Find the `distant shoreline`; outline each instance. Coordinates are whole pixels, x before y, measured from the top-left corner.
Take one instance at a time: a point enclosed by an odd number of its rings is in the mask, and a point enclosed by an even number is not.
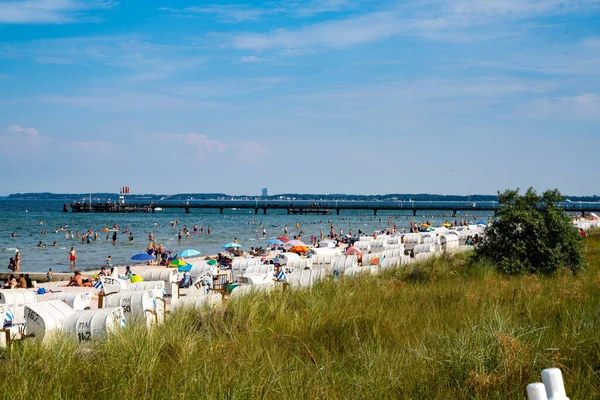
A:
[[[126,195],[126,201],[131,202],[149,202],[167,200],[187,201],[192,200],[296,200],[319,201],[473,201],[477,202],[484,201],[498,201],[497,195],[476,194],[466,195],[442,194],[377,194],[369,195],[347,194],[305,194],[289,193],[266,196],[236,195],[231,195],[220,193],[182,193],[173,195],[155,194]],[[0,196],[0,200],[33,201],[61,201],[68,203],[85,200],[91,197],[93,202],[119,201],[119,193],[70,193],[64,194],[43,192],[33,193],[14,193],[7,196]],[[600,202],[600,195],[590,195],[586,196],[564,196],[572,202]]]

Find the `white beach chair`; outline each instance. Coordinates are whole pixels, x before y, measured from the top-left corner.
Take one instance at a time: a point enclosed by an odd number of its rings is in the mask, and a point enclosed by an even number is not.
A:
[[[103,289],[104,293],[107,295],[115,293],[119,293],[127,290],[127,282],[124,280],[110,276],[109,277],[101,276],[100,279]]]

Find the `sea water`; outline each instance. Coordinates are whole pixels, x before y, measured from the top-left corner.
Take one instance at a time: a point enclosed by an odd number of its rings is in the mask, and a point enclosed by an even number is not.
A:
[[[148,236],[151,231],[157,242],[176,253],[188,249],[198,250],[204,255],[213,255],[222,251],[222,246],[237,239],[244,250],[254,247],[266,247],[266,241],[273,237],[283,236],[283,226],[287,225],[289,239],[298,234],[296,223],[300,224],[301,240],[309,245],[311,235],[319,236],[321,231],[326,238],[330,231],[329,221],[334,224],[335,232],[339,234],[341,228],[346,235],[351,228],[354,235],[360,230],[369,234],[377,230],[388,228],[388,218],[392,218],[391,224],[405,229],[409,227],[409,217],[419,222],[426,220],[437,226],[450,219],[451,212],[428,211],[413,217],[411,211],[398,211],[380,212],[375,217],[372,211],[341,211],[341,215],[289,215],[283,210],[267,210],[267,214],[254,214],[254,210],[235,210],[227,209],[220,215],[219,210],[192,209],[188,215],[181,209],[169,209],[152,213],[63,213],[64,200],[0,200],[0,269],[9,272],[7,264],[18,248],[21,254],[21,271],[32,272],[44,272],[51,267],[55,273],[69,271],[69,250],[73,246],[77,253],[77,269],[99,269],[110,255],[112,265],[132,265],[131,256],[144,252],[149,242]],[[65,238],[66,232],[57,229],[67,227],[68,231],[82,234],[89,230],[99,231],[105,228],[111,229],[116,224],[119,228],[117,243],[112,244],[112,232],[98,232],[99,240],[83,244],[81,238]],[[187,239],[184,233],[182,240],[178,240],[178,232],[185,227],[192,233],[194,224],[204,227],[204,234],[191,234]],[[128,227],[134,238],[133,242],[129,242],[129,233],[122,233]],[[261,222],[266,231],[266,236],[262,234]],[[37,247],[41,240],[47,247]],[[211,234],[207,234],[208,225],[211,229]],[[177,225],[171,226],[173,221],[178,221]],[[14,231],[17,237],[10,237]]]

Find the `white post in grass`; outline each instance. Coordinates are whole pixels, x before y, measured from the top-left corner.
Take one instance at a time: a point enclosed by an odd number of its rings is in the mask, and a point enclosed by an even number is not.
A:
[[[528,400],[570,400],[566,395],[561,371],[557,368],[550,368],[542,371],[541,375],[543,383],[534,383],[527,385],[527,392]]]
[[[549,400],[570,400],[566,395],[562,374],[560,369],[556,368],[550,368],[542,371],[542,381],[544,384]]]
[[[543,383],[534,383],[527,385],[527,394],[528,400],[548,400],[548,399],[545,387]]]

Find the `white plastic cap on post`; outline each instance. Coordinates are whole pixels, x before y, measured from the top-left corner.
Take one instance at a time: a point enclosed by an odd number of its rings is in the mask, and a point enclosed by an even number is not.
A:
[[[541,375],[542,377],[542,381],[545,387],[548,396],[548,400],[570,400],[566,395],[561,370],[557,368],[550,368],[542,371]]]
[[[547,394],[546,393],[546,389],[543,383],[534,383],[527,385],[527,392],[528,400],[548,400]]]

